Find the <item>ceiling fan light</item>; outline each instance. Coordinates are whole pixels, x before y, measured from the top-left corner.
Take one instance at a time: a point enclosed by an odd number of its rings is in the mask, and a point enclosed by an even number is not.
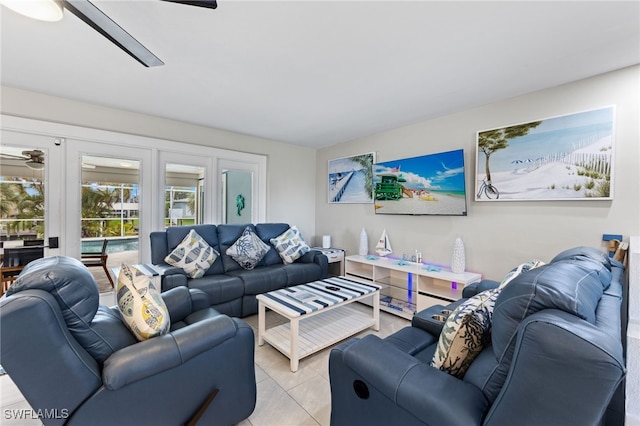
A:
[[[42,170],[45,168],[45,164],[43,162],[39,162],[31,160],[27,161],[26,160],[25,165],[29,168],[35,170]]]
[[[63,16],[63,9],[61,3],[57,0],[0,0],[0,4],[4,5],[8,8],[18,13],[31,18],[46,21],[53,22],[61,20]]]

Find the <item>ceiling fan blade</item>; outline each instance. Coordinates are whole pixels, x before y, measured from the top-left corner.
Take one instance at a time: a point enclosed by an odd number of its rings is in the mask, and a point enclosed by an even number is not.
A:
[[[165,1],[183,4],[214,9],[217,7],[217,1],[215,0],[162,0]]]
[[[23,160],[28,160],[29,158],[24,156],[14,155],[12,154],[0,153],[0,158],[12,159]]]
[[[162,61],[146,48],[132,36],[88,0],[63,0],[64,7],[104,36],[145,66],[150,67],[164,65]]]

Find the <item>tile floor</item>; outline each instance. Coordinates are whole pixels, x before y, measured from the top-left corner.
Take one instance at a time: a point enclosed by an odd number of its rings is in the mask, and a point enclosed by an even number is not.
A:
[[[261,347],[257,345],[257,315],[244,318],[251,325],[256,335],[255,357],[257,390],[257,403],[254,411],[249,418],[241,422],[238,426],[330,425],[330,390],[328,368],[329,348],[301,360],[298,371],[294,373],[290,372],[289,359],[267,344]],[[0,379],[0,424],[26,426],[43,424],[36,419],[16,421],[7,418],[7,410],[30,409],[28,404],[8,375],[2,375]],[[358,336],[374,333],[381,337],[385,337],[408,325],[409,321],[381,311],[381,327],[378,333],[371,329],[361,332]],[[267,327],[282,323],[282,318],[273,312],[267,312]],[[104,304],[111,305],[112,293],[102,294]],[[370,308],[354,303],[362,309]]]

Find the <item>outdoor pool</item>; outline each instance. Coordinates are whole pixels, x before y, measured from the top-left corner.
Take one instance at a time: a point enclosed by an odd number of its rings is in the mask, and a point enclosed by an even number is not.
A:
[[[137,251],[139,243],[138,237],[115,237],[111,238],[107,237],[109,241],[107,247],[107,253],[117,253],[125,251]],[[83,240],[82,242],[81,249],[83,253],[100,252],[102,248],[103,239],[94,239],[90,240]]]

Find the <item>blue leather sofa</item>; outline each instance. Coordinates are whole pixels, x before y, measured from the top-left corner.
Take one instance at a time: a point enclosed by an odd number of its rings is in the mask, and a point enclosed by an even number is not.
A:
[[[186,423],[200,414],[200,424],[217,425],[235,424],[248,417],[254,409],[256,401],[253,330],[243,321],[223,315],[210,308],[207,296],[202,292],[181,287],[165,292],[162,296],[168,308],[172,326],[168,334],[138,342],[122,321],[118,309],[99,305],[98,287],[88,269],[76,259],[65,257],[48,257],[29,263],[0,301],[0,330],[1,334],[0,363],[23,394],[33,410],[29,416],[39,416],[45,425],[178,425]]]
[[[523,273],[511,281],[498,295],[492,317],[490,342],[479,354],[461,379],[430,365],[437,345],[440,329],[429,319],[447,306],[432,307],[415,316],[411,325],[384,339],[372,335],[350,340],[333,349],[330,354],[331,424],[335,426],[360,424],[375,425],[536,425],[603,425],[608,405],[625,374],[621,330],[621,310],[623,265],[593,248],[578,247],[558,254],[549,264]],[[485,281],[481,287],[493,287]]]
[[[165,270],[162,282],[163,291],[180,286],[201,290],[208,295],[210,305],[221,313],[236,317],[244,317],[258,313],[256,295],[283,288],[322,279],[328,277],[328,260],[320,251],[312,250],[291,264],[284,264],[279,255],[270,243],[270,239],[277,237],[289,229],[289,225],[284,223],[266,223],[253,225],[213,225],[211,224],[169,227],[166,231],[157,231],[150,234],[152,264],[162,266]],[[171,267],[164,260],[181,242],[192,228],[212,247],[220,254],[202,278],[193,279],[187,277],[180,268]],[[271,248],[253,270],[245,270],[232,258],[226,254],[226,250],[240,237],[247,226],[251,228]]]

